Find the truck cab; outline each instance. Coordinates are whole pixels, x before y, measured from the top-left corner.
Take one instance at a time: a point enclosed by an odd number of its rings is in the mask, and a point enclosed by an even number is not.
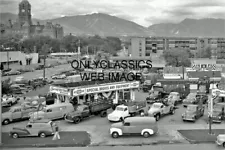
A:
[[[123,121],[124,119],[125,118],[129,116],[130,116],[128,108],[129,107],[124,105],[120,105],[118,106],[117,106],[115,110],[110,114],[108,116],[108,120],[111,121]]]

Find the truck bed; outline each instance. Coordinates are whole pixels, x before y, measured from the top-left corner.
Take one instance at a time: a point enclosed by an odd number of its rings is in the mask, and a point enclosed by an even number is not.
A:
[[[98,100],[91,101],[85,105],[89,105],[91,107],[89,107],[91,112],[94,112],[92,113],[104,110],[106,110],[112,107],[113,103],[113,100],[111,99],[96,99]]]

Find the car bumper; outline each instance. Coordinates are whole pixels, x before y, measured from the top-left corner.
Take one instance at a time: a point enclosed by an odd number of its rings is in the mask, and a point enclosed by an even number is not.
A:
[[[108,120],[114,122],[121,120],[118,118],[108,117]]]
[[[182,119],[185,121],[195,121],[195,119],[191,117],[183,117]]]
[[[216,123],[220,123],[223,122],[219,119],[212,119],[212,122]]]
[[[224,143],[223,142],[219,142],[218,139],[215,143],[220,146]]]
[[[71,119],[69,119],[65,118],[64,120],[68,122],[75,122]]]

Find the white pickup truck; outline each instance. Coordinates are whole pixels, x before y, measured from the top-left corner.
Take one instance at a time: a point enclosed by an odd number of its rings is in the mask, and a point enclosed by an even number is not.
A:
[[[149,116],[155,117],[155,118],[157,122],[160,118],[161,117],[165,115],[169,114],[173,115],[175,113],[175,109],[173,104],[156,103],[154,103],[149,110],[148,113]]]
[[[131,101],[133,102],[128,102],[128,103],[124,105],[125,104],[121,105],[118,105],[114,111],[108,115],[108,120],[113,122],[122,121],[127,117],[131,116],[135,116],[137,114],[145,113],[147,110],[147,106],[146,101]]]

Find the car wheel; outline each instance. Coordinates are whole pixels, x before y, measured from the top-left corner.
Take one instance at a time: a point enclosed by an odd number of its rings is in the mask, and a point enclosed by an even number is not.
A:
[[[125,120],[121,117],[119,121],[121,122]]]
[[[12,136],[12,138],[16,139],[17,138],[20,136],[16,133],[13,133]]]
[[[158,113],[155,117],[155,118],[157,122],[160,118],[160,115]]]
[[[75,125],[76,124],[80,122],[81,122],[81,118],[79,117],[75,117],[74,120]]]
[[[144,132],[143,135],[146,139],[147,138],[150,136],[149,132]]]
[[[7,125],[11,122],[10,121],[9,119],[5,119],[4,121],[3,119],[3,124],[6,125]]]
[[[107,116],[107,112],[106,111],[102,111],[100,114],[101,117],[106,117]]]
[[[170,113],[171,111],[171,115],[173,115],[175,113],[175,109],[173,108],[172,107]]]
[[[118,132],[113,132],[112,135],[113,138],[118,138],[119,136]]]
[[[42,132],[38,135],[42,138],[45,138],[46,136],[47,135],[43,132]]]

